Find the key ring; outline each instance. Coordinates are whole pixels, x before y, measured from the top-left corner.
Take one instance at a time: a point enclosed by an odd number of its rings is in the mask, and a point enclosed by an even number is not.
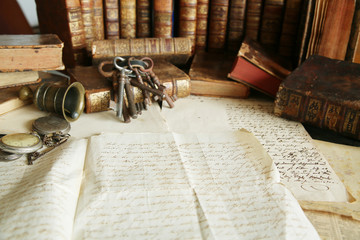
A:
[[[113,61],[113,63],[116,69],[120,71],[120,72],[123,71],[126,73],[124,74],[130,75],[132,72],[132,70],[128,69],[117,64],[117,60],[121,60],[119,61],[124,62],[127,60],[121,57],[115,57]]]

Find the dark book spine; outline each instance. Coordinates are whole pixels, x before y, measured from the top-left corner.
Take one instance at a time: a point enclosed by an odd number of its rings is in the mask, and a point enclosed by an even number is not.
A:
[[[153,3],[154,23],[154,27],[153,31],[155,39],[156,38],[171,38],[173,35],[173,1],[171,0],[154,0]]]
[[[228,26],[227,48],[230,50],[239,50],[241,43],[242,40],[244,36],[245,12],[246,14],[246,0],[231,0],[230,4]]]
[[[331,130],[356,139],[360,139],[360,111],[357,109],[345,106],[339,102],[331,102],[326,99],[317,97],[308,96],[305,92],[303,93],[280,86],[275,103],[274,113],[278,116],[297,121],[315,126],[321,128]]]
[[[179,11],[180,11],[179,16],[179,37],[187,37],[191,39],[192,44],[192,48],[195,49],[196,26],[197,14],[197,0],[180,0]]]
[[[197,15],[196,34],[196,50],[204,50],[206,49],[207,39],[207,27],[208,23],[209,5],[209,0],[198,0],[197,3]]]
[[[104,0],[104,9],[105,29],[105,33],[106,39],[119,39],[120,35],[119,18],[119,4],[118,0]]]
[[[276,52],[280,38],[283,16],[284,4],[284,0],[265,0],[264,8],[261,22],[260,37],[260,43],[270,51],[272,52]]]
[[[139,38],[143,38],[150,37],[151,35],[151,1],[149,0],[137,0],[136,5],[136,16],[137,32],[136,36]]]
[[[91,51],[91,46],[94,39],[94,29],[95,31],[94,24],[94,1],[92,0],[80,0],[81,4],[82,19],[84,27],[85,37],[88,53],[89,52]]]
[[[217,51],[221,51],[225,49],[226,37],[227,26],[228,16],[229,4],[229,0],[211,0],[210,3],[209,29],[208,42],[208,50],[213,51],[213,50]]]
[[[248,0],[247,3],[246,17],[245,28],[245,35],[251,39],[254,40],[258,40],[258,39],[260,28],[262,9],[262,0]]]
[[[103,9],[103,1],[101,0],[93,0],[94,2],[94,7],[93,11],[94,11],[93,15],[94,27],[94,36],[95,40],[101,40],[105,38],[104,26]]]
[[[120,15],[119,19],[120,23],[120,34],[121,38],[127,38],[127,39],[136,37],[136,0],[121,0],[120,3]]]

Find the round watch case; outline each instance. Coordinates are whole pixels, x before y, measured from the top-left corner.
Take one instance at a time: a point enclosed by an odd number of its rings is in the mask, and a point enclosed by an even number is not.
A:
[[[33,130],[39,134],[40,135],[45,135],[55,133],[63,134],[67,134],[70,130],[70,124],[65,119],[55,116],[52,115],[48,116],[39,118],[34,121],[32,126]]]
[[[6,135],[1,138],[0,139],[0,150],[11,153],[20,154],[24,154],[34,152],[39,149],[43,146],[41,139],[37,136],[33,134],[27,133],[17,133],[13,134],[10,134]]]

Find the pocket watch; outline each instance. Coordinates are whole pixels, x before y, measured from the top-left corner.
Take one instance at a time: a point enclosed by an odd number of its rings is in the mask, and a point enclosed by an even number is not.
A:
[[[17,133],[13,134],[10,134],[6,135],[1,138],[0,139],[0,150],[7,153],[24,154],[34,152],[39,149],[43,146],[42,142],[39,136],[29,133]]]

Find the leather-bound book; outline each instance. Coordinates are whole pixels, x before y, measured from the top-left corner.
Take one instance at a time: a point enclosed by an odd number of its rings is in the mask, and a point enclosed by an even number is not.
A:
[[[151,1],[149,0],[137,0],[136,5],[136,34],[137,38],[146,38],[151,37]]]
[[[62,60],[64,44],[56,34],[35,34],[21,35],[15,34],[17,35],[0,35],[0,72],[11,72],[32,71],[55,70],[64,70],[64,65]]]
[[[181,37],[187,37],[191,39],[192,46],[193,52],[195,49],[196,30],[197,12],[197,0],[180,0],[179,3],[179,32],[178,36]]]
[[[219,97],[244,98],[247,98],[250,92],[249,87],[241,83],[232,80],[226,77],[231,68],[233,61],[235,57],[233,54],[202,52],[196,52],[189,71],[189,75],[191,80],[191,94],[196,95]]]
[[[180,37],[176,38],[146,38],[126,39],[110,40],[94,41],[93,43],[92,56],[93,64],[97,65],[101,61],[108,59],[112,59],[117,56],[121,56],[123,57],[130,56],[134,56],[138,57],[143,56],[148,56],[155,59],[162,59],[167,60],[176,65],[185,65],[189,59],[191,55],[191,40],[188,38],[183,38]]]
[[[40,32],[44,34],[57,34],[64,43],[63,56],[63,61],[66,67],[72,67],[76,65],[81,65],[87,63],[87,56],[84,26],[83,26],[81,9],[80,0],[60,0],[56,1],[40,0],[36,0],[37,13]]]
[[[120,15],[119,19],[120,23],[120,34],[121,38],[125,38],[127,39],[136,37],[136,0],[121,0],[120,3]]]
[[[209,27],[208,36],[208,45],[207,47],[209,51],[222,51],[225,49],[226,37],[228,17],[229,4],[229,0],[211,0],[210,3]]]
[[[300,18],[302,6],[302,0],[287,0],[286,2],[284,16],[281,33],[279,45],[278,52],[281,56],[288,57],[293,57],[295,54],[297,37]]]
[[[262,16],[260,32],[260,43],[269,51],[274,53],[277,51],[280,38],[282,24],[283,20],[284,0],[265,0],[264,4],[264,8]]]
[[[246,15],[245,30],[245,35],[251,39],[256,40],[258,40],[260,28],[261,19],[262,11],[262,0],[248,0],[247,3]]]
[[[120,34],[119,13],[119,0],[104,0],[103,5],[104,10],[105,32],[105,38],[108,39],[118,39],[120,38]]]
[[[290,74],[290,71],[286,69],[280,59],[278,59],[273,55],[265,50],[259,43],[246,37],[241,46],[232,68],[228,75],[228,77],[266,94],[272,97],[275,97],[281,82],[286,76]]]
[[[85,113],[91,113],[109,110],[110,102],[113,98],[112,82],[101,75],[96,66],[78,66],[68,70],[71,80],[81,82],[85,89]],[[179,98],[182,98],[190,95],[190,78],[186,73],[170,63],[165,61],[154,61],[154,66],[153,70],[159,79],[159,81],[167,88],[165,90],[170,97],[175,96]],[[132,87],[135,102],[139,102],[143,101],[143,95],[141,90],[136,87]]]
[[[105,38],[104,21],[103,10],[104,12],[103,5],[103,0],[93,0],[94,2],[94,11],[93,15],[94,27],[94,36],[95,40],[101,40]]]
[[[227,39],[227,48],[230,50],[238,50],[241,44],[241,42],[245,34],[245,27],[244,29],[245,22],[246,4],[246,0],[232,0],[230,3],[228,26]]]
[[[338,60],[316,55],[312,55],[302,64],[296,69],[281,83],[275,102],[274,113],[278,116],[301,122],[321,128],[328,129],[352,138],[360,140],[360,93],[359,95],[360,83],[359,79],[360,73],[360,64]]]
[[[153,15],[154,20],[153,25],[153,36],[156,38],[169,38],[173,37],[173,1],[171,0],[154,0],[153,3]]]
[[[91,46],[93,41],[95,37],[94,32],[95,28],[94,21],[94,1],[92,0],[80,0],[81,5],[82,19],[84,27],[85,36],[86,46],[88,52],[91,52]]]
[[[196,41],[195,45],[196,51],[205,51],[207,42],[207,27],[208,23],[209,5],[209,0],[197,0],[197,7],[196,36]]]

